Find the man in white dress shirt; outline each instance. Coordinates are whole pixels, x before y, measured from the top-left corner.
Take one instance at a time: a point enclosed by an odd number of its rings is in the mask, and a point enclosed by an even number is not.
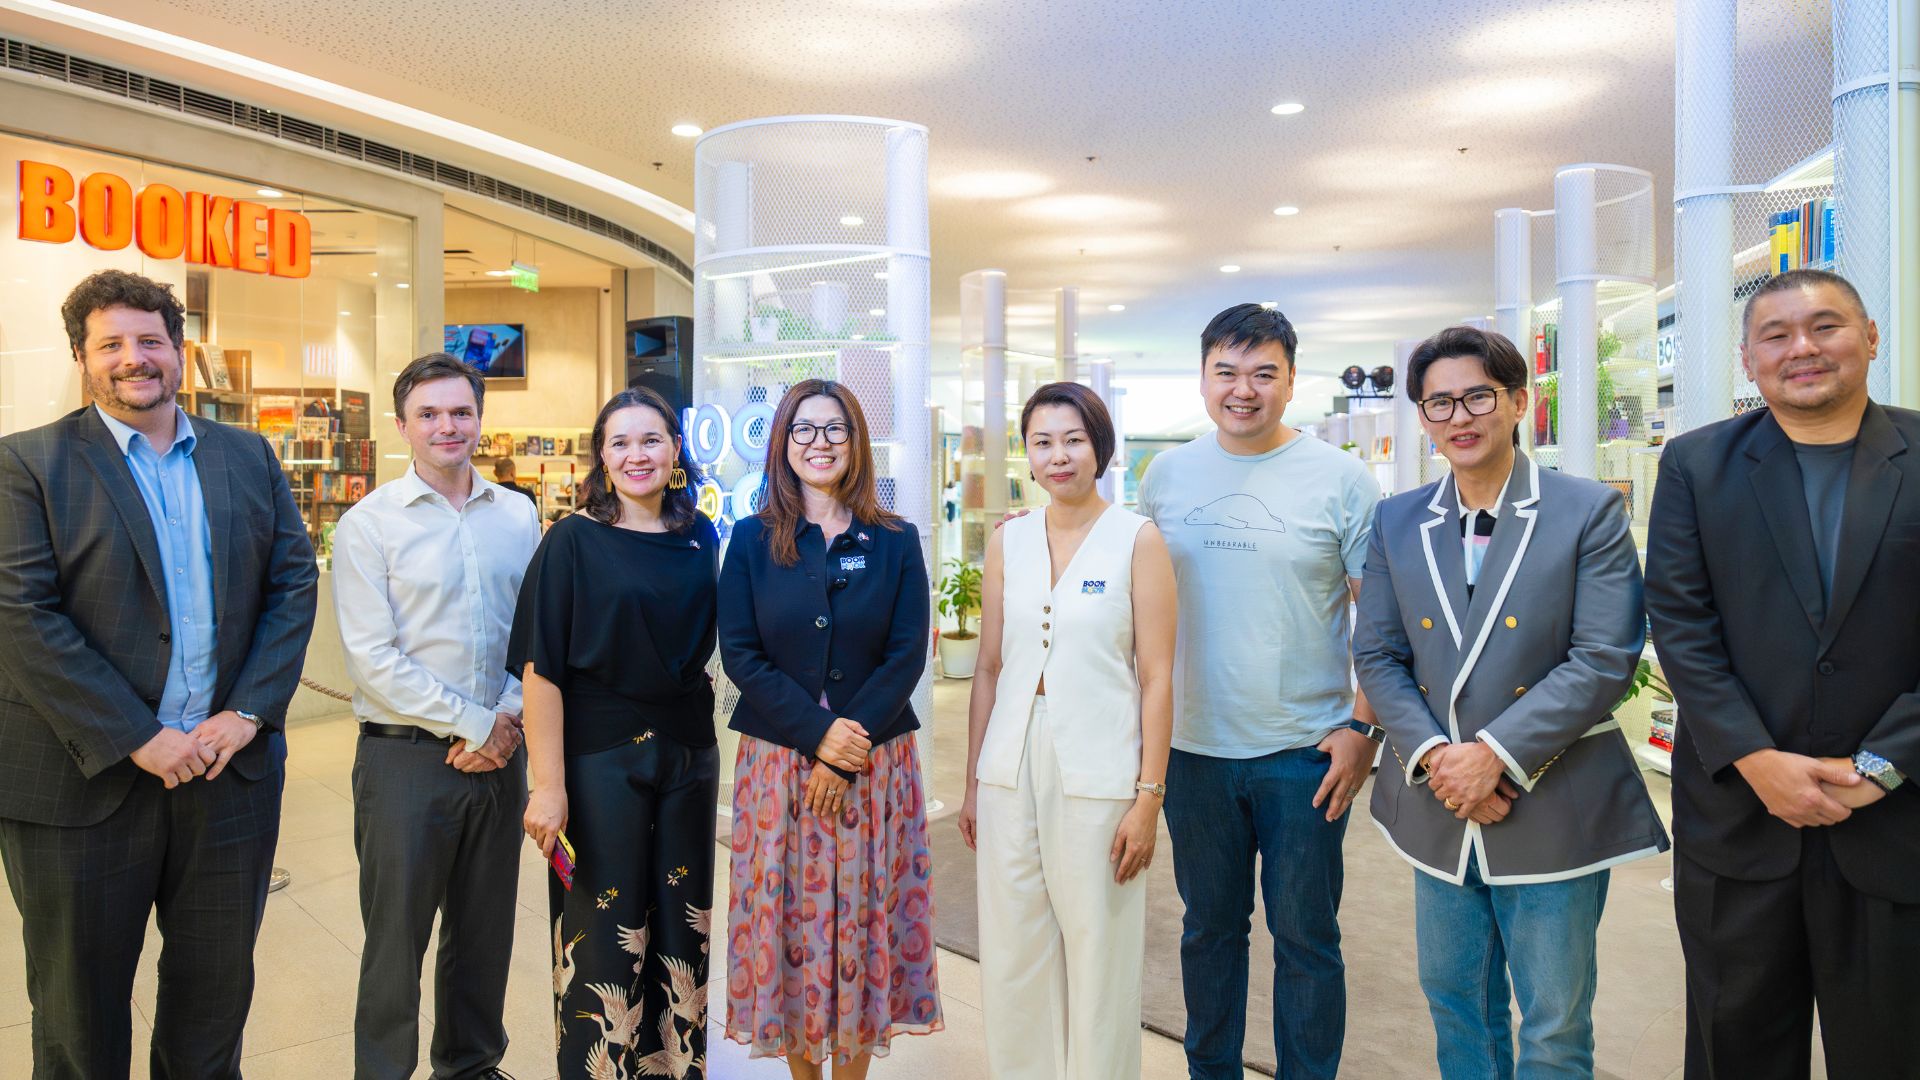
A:
[[[379,487],[341,517],[334,539],[334,596],[361,732],[353,777],[361,907],[365,932],[356,1014],[356,1080],[401,1080],[412,1075],[418,1060],[420,972],[435,913],[441,916],[431,1060],[434,1078],[496,1080],[507,1043],[503,1014],[515,915],[521,816],[527,793],[521,731],[521,686],[504,667],[509,630],[522,578],[541,536],[538,514],[529,502],[484,479],[469,461],[480,433],[484,381],[477,371],[448,354],[434,353],[411,362],[394,384],[396,425],[414,453],[407,475]]]

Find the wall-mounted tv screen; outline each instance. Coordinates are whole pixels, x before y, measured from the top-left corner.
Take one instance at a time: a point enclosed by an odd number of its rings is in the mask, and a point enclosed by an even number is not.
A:
[[[453,324],[445,326],[445,351],[471,365],[488,378],[523,378],[527,376],[525,327],[521,324]]]

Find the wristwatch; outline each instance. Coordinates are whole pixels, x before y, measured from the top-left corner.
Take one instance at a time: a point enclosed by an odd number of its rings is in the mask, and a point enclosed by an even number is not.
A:
[[[1165,783],[1150,783],[1142,781],[1136,783],[1136,790],[1152,794],[1161,799],[1165,799],[1167,792],[1167,787]]]
[[[1891,792],[1900,786],[1905,780],[1904,775],[1888,760],[1870,751],[1862,749],[1851,758],[1855,770],[1863,777],[1876,783],[1886,791]]]
[[[1350,718],[1346,725],[1348,729],[1356,732],[1376,743],[1382,743],[1386,734],[1384,728],[1369,724],[1356,718]]]
[[[255,714],[242,710],[234,709],[233,712],[238,716],[252,723],[258,729],[264,726],[262,718]]]

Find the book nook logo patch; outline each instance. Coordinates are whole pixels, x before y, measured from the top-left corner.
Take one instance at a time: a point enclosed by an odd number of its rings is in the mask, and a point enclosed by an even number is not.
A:
[[[1107,584],[1105,580],[1083,580],[1081,587],[1081,594],[1104,594],[1106,590]]]

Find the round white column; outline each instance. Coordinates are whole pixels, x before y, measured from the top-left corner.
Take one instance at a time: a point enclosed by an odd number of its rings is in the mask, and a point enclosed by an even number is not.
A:
[[[1077,381],[1079,377],[1078,328],[1078,287],[1066,286],[1056,290],[1055,333],[1056,381]]]
[[[1396,342],[1394,347],[1396,383],[1392,406],[1393,430],[1393,495],[1414,490],[1424,483],[1427,437],[1419,421],[1418,406],[1408,395],[1408,361],[1412,352],[1421,344],[1421,339],[1405,339]]]
[[[1559,328],[1558,425],[1561,470],[1572,475],[1592,478],[1595,474],[1598,427],[1595,410],[1598,354],[1597,240],[1595,222],[1594,169],[1587,165],[1560,169],[1555,178],[1557,282],[1562,302]]]
[[[1726,189],[1733,184],[1734,76],[1737,0],[1678,0],[1676,133],[1674,215],[1676,343],[1673,420],[1668,437],[1726,418],[1732,410],[1733,372],[1739,339],[1733,305],[1734,195]]]

